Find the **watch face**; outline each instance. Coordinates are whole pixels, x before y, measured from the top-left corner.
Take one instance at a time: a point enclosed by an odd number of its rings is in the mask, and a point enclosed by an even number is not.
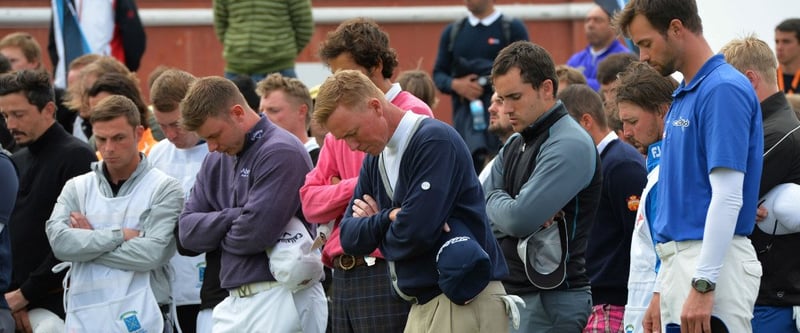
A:
[[[711,282],[704,279],[698,279],[693,281],[693,285],[694,289],[701,293],[705,293],[713,290],[714,286]]]

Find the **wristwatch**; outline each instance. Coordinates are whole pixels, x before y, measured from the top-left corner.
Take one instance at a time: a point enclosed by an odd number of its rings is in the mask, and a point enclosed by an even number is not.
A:
[[[715,290],[715,288],[716,284],[704,278],[693,278],[691,283],[693,288],[700,293],[704,294],[711,291]]]

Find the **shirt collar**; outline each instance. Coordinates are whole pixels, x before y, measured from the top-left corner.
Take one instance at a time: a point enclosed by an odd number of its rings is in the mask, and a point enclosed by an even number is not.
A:
[[[717,68],[725,63],[723,55],[717,54],[707,60],[701,68],[687,85],[685,79],[681,82],[678,88],[673,92],[673,98],[685,92],[693,90],[711,73]]]
[[[407,138],[411,129],[414,125],[414,123],[419,115],[417,115],[412,112],[405,112],[401,120],[385,148],[390,154],[394,154],[405,148],[401,145],[403,145],[407,142]]]
[[[470,12],[468,15],[468,21],[471,26],[477,26],[479,23],[485,26],[489,26],[494,23],[498,19],[499,19],[501,15],[500,11],[495,10],[492,14],[482,19],[478,18]]]
[[[597,149],[599,154],[602,154],[609,143],[618,138],[617,134],[613,131],[610,131],[597,145]]]
[[[391,103],[399,94],[402,90],[402,88],[399,83],[393,83],[390,88],[385,94],[386,99]]]

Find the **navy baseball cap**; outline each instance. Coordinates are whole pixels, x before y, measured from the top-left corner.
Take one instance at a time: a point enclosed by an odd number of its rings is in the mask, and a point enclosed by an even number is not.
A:
[[[491,279],[492,265],[488,254],[473,237],[472,233],[460,222],[449,222],[450,232],[444,234],[444,241],[438,252],[436,259],[439,275],[438,284],[443,293],[455,304],[464,305],[474,298],[485,289]]]

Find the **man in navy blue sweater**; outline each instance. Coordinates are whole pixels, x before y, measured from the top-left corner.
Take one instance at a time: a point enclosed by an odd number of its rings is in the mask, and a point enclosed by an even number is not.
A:
[[[617,332],[622,331],[625,304],[627,303],[627,283],[629,274],[631,241],[640,197],[646,182],[647,173],[643,157],[634,147],[619,140],[616,133],[608,128],[600,95],[587,85],[571,85],[558,94],[559,99],[563,102],[569,113],[591,136],[600,155],[602,168],[602,188],[599,205],[589,235],[586,253],[586,270],[590,278],[593,308],[588,320],[587,329],[592,332],[601,331]]]
[[[501,252],[490,230],[483,200],[483,193],[472,166],[466,145],[451,127],[439,121],[404,111],[388,102],[381,91],[359,71],[343,70],[328,78],[323,84],[317,97],[314,115],[315,120],[327,127],[336,138],[345,140],[351,149],[367,152],[351,204],[341,223],[341,242],[346,254],[367,255],[378,246],[388,262],[393,288],[398,295],[412,304],[404,332],[474,332],[507,331],[509,322],[500,298],[506,293],[499,280],[507,274],[507,268]],[[450,224],[471,235],[479,252],[488,262],[485,286],[462,302],[451,300],[442,290],[437,262],[449,239]],[[464,256],[464,265],[473,265],[472,256]],[[465,286],[473,283],[465,278]]]
[[[453,126],[466,142],[475,164],[475,170],[479,171],[497,151],[501,145],[496,136],[487,131],[488,119],[488,109],[493,91],[489,79],[492,63],[501,49],[515,41],[528,39],[527,29],[520,20],[507,17],[494,8],[494,0],[466,0],[466,6],[470,13],[467,17],[448,25],[441,34],[438,53],[433,73],[434,82],[441,92],[452,96]],[[483,126],[473,122],[473,117],[470,111],[470,101],[481,100],[483,111]]]

